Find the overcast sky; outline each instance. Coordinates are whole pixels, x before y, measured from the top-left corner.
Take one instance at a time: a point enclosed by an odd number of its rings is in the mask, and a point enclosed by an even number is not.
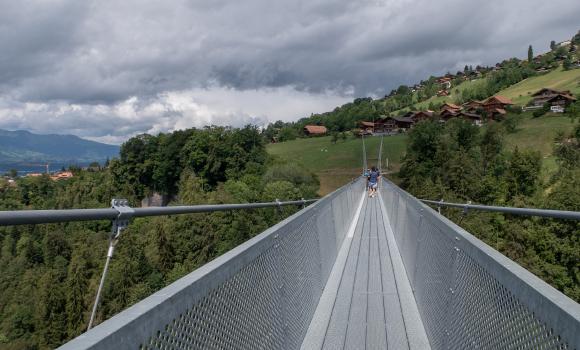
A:
[[[356,97],[383,95],[400,84],[412,84],[430,75],[457,71],[466,65],[491,64],[508,57],[525,57],[529,43],[539,52],[547,50],[550,40],[562,41],[571,37],[580,27],[580,0],[345,0],[242,0],[176,0],[172,1],[122,0],[32,0],[26,1],[0,0],[0,128],[28,130],[39,133],[68,133],[108,143],[119,143],[138,133],[155,133],[211,124],[240,126],[249,123],[261,125],[279,119],[289,121],[329,110]]]

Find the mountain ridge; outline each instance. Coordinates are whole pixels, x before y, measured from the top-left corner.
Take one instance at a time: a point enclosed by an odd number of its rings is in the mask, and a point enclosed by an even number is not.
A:
[[[119,150],[119,146],[101,143],[84,139],[74,135],[44,134],[37,134],[24,130],[16,130],[12,131],[4,129],[0,129],[0,162],[7,163],[30,162],[46,162],[50,161],[67,162],[78,162],[101,161],[118,156]]]

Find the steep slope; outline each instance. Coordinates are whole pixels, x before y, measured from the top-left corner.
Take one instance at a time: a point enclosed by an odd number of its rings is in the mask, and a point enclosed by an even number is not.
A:
[[[524,105],[531,100],[531,95],[542,88],[550,88],[558,90],[569,90],[574,94],[580,94],[580,69],[565,71],[561,67],[546,74],[528,78],[501,91],[497,94],[510,98],[515,104]]]

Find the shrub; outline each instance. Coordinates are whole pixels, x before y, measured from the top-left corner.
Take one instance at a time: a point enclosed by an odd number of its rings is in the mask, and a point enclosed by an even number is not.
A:
[[[550,105],[549,103],[545,103],[542,107],[543,108],[534,111],[533,113],[533,117],[537,118],[542,116],[546,114],[546,113],[550,111]]]

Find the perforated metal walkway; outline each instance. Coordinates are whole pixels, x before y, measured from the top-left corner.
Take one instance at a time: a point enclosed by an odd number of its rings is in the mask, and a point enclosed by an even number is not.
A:
[[[428,349],[429,345],[403,265],[381,200],[378,196],[374,198],[365,198],[355,227],[346,238],[340,251],[301,349]]]

